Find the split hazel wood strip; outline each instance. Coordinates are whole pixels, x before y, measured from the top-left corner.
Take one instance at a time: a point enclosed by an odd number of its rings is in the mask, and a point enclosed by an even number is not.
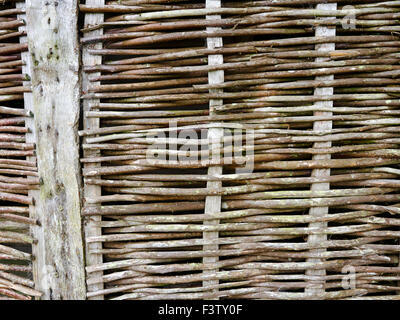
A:
[[[208,132],[208,138],[212,141],[210,148],[213,150],[212,157],[220,158],[219,148],[221,147],[220,141],[224,134],[224,130],[221,128],[210,128]],[[205,200],[205,214],[213,214],[221,211],[221,196],[207,196]],[[217,71],[210,71],[208,75],[209,79],[209,84],[218,84],[224,82],[224,72],[222,69]],[[223,48],[223,42],[222,38],[213,38],[207,37],[207,49]],[[208,58],[208,64],[212,66],[215,65],[223,64],[223,55],[210,55]],[[203,232],[203,239],[207,241],[218,241],[219,235],[218,231],[212,232]],[[221,8],[221,0],[206,0],[206,8],[208,9]],[[215,106],[222,105],[224,101],[220,100],[211,100],[209,101],[210,115],[215,114]],[[215,166],[211,166],[208,170],[208,175],[218,175],[223,173],[223,167]],[[213,257],[203,257],[203,264],[211,264],[216,263],[219,259],[218,255]],[[217,181],[207,182],[207,189],[222,188],[222,183]],[[212,281],[204,281],[203,286],[217,286],[220,281],[214,280]],[[203,247],[203,251],[218,250],[218,244]],[[203,224],[213,226],[219,224],[219,220],[206,220]],[[221,16],[215,15],[205,17],[209,20],[216,20],[221,18]],[[205,275],[219,271],[216,269],[213,270],[202,271]],[[207,27],[207,32],[218,30],[218,28]],[[212,292],[217,292],[219,289],[213,289]]]
[[[25,120],[25,125],[29,130],[26,136],[26,144],[31,146],[32,150],[35,148],[36,138],[35,122],[33,118],[33,113],[34,109],[32,92],[24,92],[24,106],[27,113],[30,117]],[[41,285],[40,281],[41,277],[40,272],[40,257],[42,257],[39,252],[39,247],[35,243],[32,247],[32,254],[35,258],[35,263],[32,264],[33,278],[35,285],[35,289],[41,291]],[[39,224],[38,215],[35,209],[34,205],[29,205],[29,218],[23,217],[26,219],[31,219],[36,221],[36,223],[31,225],[30,231],[35,239],[39,239],[37,228]],[[31,73],[31,67],[32,61],[29,52],[21,52],[21,58],[23,62],[22,69],[22,73],[27,75]],[[15,5],[23,11],[18,15],[19,19],[26,21],[25,4],[19,2]],[[39,184],[39,177],[27,176],[27,179],[21,181],[17,180],[16,182],[24,182],[28,184]],[[19,31],[25,35],[20,38],[20,43],[29,43],[26,34],[26,26],[24,25],[19,27]],[[30,188],[29,194],[34,200],[39,196],[39,191]],[[30,78],[25,75],[23,85],[27,87],[31,86]],[[28,156],[27,160],[37,163],[33,152],[32,156]]]
[[[102,235],[101,228],[97,227],[96,223],[101,222],[102,217],[84,217],[84,225],[86,260],[86,265],[89,266],[103,263],[103,255],[91,253],[102,248],[102,243],[89,243],[86,239],[93,237],[97,237]],[[102,56],[93,55],[89,50],[102,50],[102,43],[88,46],[83,46],[82,53],[82,61],[84,66],[94,66],[102,64]],[[86,28],[92,25],[101,24],[104,20],[104,13],[86,13],[84,23]],[[95,185],[91,185],[84,183],[84,196],[87,198],[101,196],[101,187]],[[84,117],[84,130],[98,130],[100,127],[100,120],[97,118],[90,118]],[[92,88],[101,84],[90,81],[87,74],[83,72],[82,86],[83,92],[89,92]],[[83,102],[83,108],[85,112],[89,112],[96,108],[100,101],[97,99],[85,99]],[[89,293],[93,291],[100,291],[104,289],[104,284],[100,282],[95,284],[87,284],[87,290]],[[99,150],[84,150],[85,157],[95,157],[100,155]],[[87,0],[85,5],[104,5],[106,0]],[[88,33],[88,35],[98,36],[103,34],[103,29],[98,29]],[[96,163],[89,163],[84,165],[85,170],[89,170],[93,167],[96,167]],[[97,295],[91,298],[88,294],[87,299],[93,299],[104,300],[104,295]],[[101,278],[103,275],[103,271],[98,271],[95,276]],[[86,142],[86,138],[84,138],[83,142]],[[100,76],[100,73],[94,75]]]
[[[328,37],[337,35],[334,27],[328,27],[322,26],[316,28],[315,35],[317,37]],[[312,207],[309,212],[310,216],[322,216],[327,215],[329,211],[329,207]],[[316,121],[314,124],[314,130],[332,130],[332,121]],[[314,294],[319,294],[324,293],[323,284],[316,284],[314,283],[307,287],[304,291]],[[314,169],[312,172],[312,177],[319,178],[326,178],[330,176],[330,169]],[[335,43],[327,43],[325,44],[316,45],[316,51],[326,52],[335,51]],[[308,235],[308,243],[316,243],[327,240],[327,234]],[[330,186],[329,183],[316,183],[311,185],[311,191],[322,191],[329,190]],[[337,10],[337,3],[331,3],[329,4],[316,4],[316,10]],[[316,88],[313,94],[320,95],[333,95],[333,88],[325,87],[327,88]],[[305,275],[313,276],[317,275],[322,276],[326,275],[326,271],[322,269],[317,270],[307,270]],[[314,143],[314,148],[329,148],[332,146],[332,142],[318,142]],[[310,228],[327,228],[327,222],[316,222],[309,225]],[[331,101],[316,102],[317,106],[332,108],[334,103]],[[317,155],[319,154],[313,156],[313,160],[326,160],[331,158],[329,154]],[[327,81],[335,79],[333,75],[325,76],[316,77],[316,80]],[[315,112],[314,116],[332,116],[332,112]],[[315,263],[322,262],[322,260],[316,259],[309,259],[306,261]],[[317,57],[316,62],[323,62],[327,59]],[[324,249],[316,249],[314,253],[324,253]]]

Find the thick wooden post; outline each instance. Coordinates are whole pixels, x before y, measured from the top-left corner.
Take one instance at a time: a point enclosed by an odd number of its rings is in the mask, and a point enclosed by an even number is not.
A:
[[[40,192],[35,198],[35,215],[42,225],[33,229],[33,235],[38,241],[35,251],[35,281],[39,290],[43,292],[43,299],[85,299],[86,294],[80,208],[81,208],[79,150],[78,129],[80,104],[79,51],[77,31],[78,23],[77,0],[62,1],[52,0],[26,0],[26,9],[28,40],[31,67],[30,71],[32,86],[32,108],[34,115],[34,123],[38,168],[40,180]]]

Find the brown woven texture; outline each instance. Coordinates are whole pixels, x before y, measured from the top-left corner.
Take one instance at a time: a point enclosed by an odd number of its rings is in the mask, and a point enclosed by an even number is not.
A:
[[[30,131],[25,123],[26,119],[33,116],[30,112],[24,109],[24,93],[30,91],[29,87],[23,85],[23,81],[29,80],[27,75],[23,74],[23,62],[20,55],[27,50],[27,44],[20,40],[25,36],[25,28],[23,19],[24,11],[22,6],[17,7],[14,0],[0,3],[0,300],[7,299],[29,300],[36,296],[41,296],[34,288],[32,277],[32,251],[31,246],[34,241],[30,234],[30,226],[36,224],[36,220],[29,217],[29,205],[33,205],[33,198],[28,195],[29,190],[38,189],[38,182],[36,163],[34,152],[35,144],[26,142],[26,134]]]
[[[399,148],[399,25],[399,1],[339,1],[289,0],[243,1],[183,1],[149,0],[91,1],[81,4],[80,10],[86,16],[81,45],[92,62],[82,67],[90,82],[82,97],[89,106],[83,118],[91,124],[79,133],[83,138],[84,187],[94,191],[86,195],[83,215],[95,219],[91,224],[100,232],[86,237],[92,255],[101,255],[103,262],[87,266],[88,298],[130,299],[399,299],[399,215],[400,211]],[[190,143],[203,149],[181,149],[187,139],[183,133],[190,129],[198,134]],[[241,141],[231,155],[224,142]],[[209,154],[210,150],[222,155],[217,161]],[[254,161],[252,170],[237,170]],[[148,155],[151,148],[158,150],[153,159]],[[163,146],[167,137],[176,144]]]

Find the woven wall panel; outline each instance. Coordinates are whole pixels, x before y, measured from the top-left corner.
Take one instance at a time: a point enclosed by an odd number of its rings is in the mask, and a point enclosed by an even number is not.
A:
[[[399,149],[398,50],[399,46],[397,18],[399,10],[397,2],[369,1],[313,1],[309,0],[239,1],[88,1],[79,8],[85,16],[82,43],[87,62],[83,67],[88,84],[83,97],[86,104],[83,135],[85,194],[84,216],[89,217],[87,233],[88,254],[98,257],[87,265],[89,298],[124,299],[218,299],[235,298],[258,299],[398,299],[399,261]],[[189,131],[195,134],[183,149]],[[152,157],[149,152],[151,148],[159,150]]]
[[[30,132],[26,121],[33,116],[28,109],[24,109],[24,93],[29,92],[30,88],[23,85],[23,81],[29,80],[27,75],[23,73],[24,64],[21,56],[27,49],[27,44],[23,40],[25,35],[23,3],[3,1],[0,7],[0,112],[0,300],[8,299],[28,300],[41,295],[34,288],[32,272],[32,245],[34,240],[30,234],[30,226],[35,225],[37,221],[29,217],[29,206],[33,204],[33,199],[29,194],[29,190],[38,189],[39,182],[34,151],[35,145],[26,141],[26,134]]]

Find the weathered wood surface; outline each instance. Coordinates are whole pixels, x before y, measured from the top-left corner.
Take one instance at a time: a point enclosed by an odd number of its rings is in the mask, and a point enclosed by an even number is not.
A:
[[[211,127],[208,132],[208,139],[212,140],[209,147],[212,154],[211,158],[218,161],[221,157],[220,150],[222,147],[222,141],[224,134],[224,128],[213,128]],[[221,210],[221,204],[222,200],[221,196],[207,196],[205,202],[205,214],[218,214]],[[218,251],[219,249],[218,243],[219,231],[203,232],[203,240],[211,242],[215,242],[216,244],[203,246],[205,251]],[[224,82],[224,70],[218,70],[216,71],[209,71],[208,76],[210,85],[220,84]],[[223,47],[223,40],[221,37],[211,38],[207,38],[207,49],[215,49]],[[208,55],[208,65],[219,65],[223,64],[223,55]],[[209,103],[210,115],[215,115],[215,107],[223,105],[223,99],[210,99]],[[223,166],[212,166],[208,168],[208,175],[222,175],[223,171]],[[206,0],[206,8],[208,9],[221,8],[221,0]],[[207,184],[207,190],[219,189],[223,186],[221,181],[209,181]],[[203,263],[216,264],[219,260],[218,256],[203,257]],[[218,287],[219,281],[217,280],[208,280],[203,282],[204,287],[211,286]],[[203,223],[206,225],[218,225],[220,220],[208,220]],[[212,275],[219,271],[217,269],[204,271],[204,275]],[[213,15],[205,17],[210,20],[216,20],[221,19],[221,16],[217,15]],[[221,28],[208,27],[207,31],[212,32],[216,30],[221,30]],[[211,89],[210,92],[220,93],[222,89]],[[217,292],[219,289],[213,289],[212,292]]]
[[[333,37],[337,34],[335,27],[324,26],[316,27],[315,37]],[[324,281],[310,283],[312,284],[304,290],[313,294],[324,294]],[[313,128],[316,131],[328,131],[332,130],[333,121],[315,121]],[[326,216],[329,212],[329,206],[324,207],[314,207],[310,208],[309,215],[315,217]],[[308,236],[308,243],[314,245],[327,240],[327,234],[322,232],[321,233]],[[314,169],[312,172],[312,177],[317,178],[328,179],[331,171],[330,169]],[[335,43],[326,43],[317,45],[315,50],[319,52],[331,52],[335,50]],[[312,191],[325,191],[330,189],[330,182],[314,183],[310,186]],[[315,88],[314,95],[334,95],[334,87],[324,87],[322,88]],[[322,269],[310,269],[306,271],[306,275],[311,276],[318,276],[323,278],[326,274],[326,270]],[[337,3],[330,3],[328,4],[320,4],[316,5],[316,10],[337,10]],[[333,108],[333,101],[319,101],[314,104],[318,108]],[[328,227],[328,222],[314,222],[309,224],[309,228],[318,228],[324,230]],[[313,147],[322,149],[332,147],[332,141],[316,142]],[[314,154],[313,160],[327,161],[331,159],[331,154]],[[334,75],[328,75],[315,77],[317,81],[330,81],[334,80]],[[329,111],[315,111],[314,116],[329,117],[334,114]],[[309,250],[314,254],[322,254],[327,250],[322,248],[320,249]],[[316,58],[316,62],[327,62],[331,59],[322,57],[323,58]],[[307,260],[309,262],[318,263],[324,260],[312,258]],[[325,18],[325,20],[330,20],[333,18]]]
[[[26,9],[29,51],[31,60],[30,67],[32,86],[32,109],[34,113],[34,126],[40,183],[40,192],[35,198],[35,214],[42,226],[33,229],[33,233],[38,242],[35,252],[36,256],[35,279],[39,290],[43,292],[43,299],[85,299],[84,259],[81,228],[81,196],[78,131],[80,100],[79,64],[79,50],[77,34],[78,20],[77,1],[26,0]]]
[[[35,288],[42,292],[43,286],[43,282],[40,280],[46,281],[46,275],[40,273],[44,271],[39,266],[45,265],[44,256],[40,254],[43,242],[43,233],[40,229],[41,227],[37,225],[30,225],[31,232],[36,241],[32,246],[32,254],[35,258],[35,261],[32,265]],[[35,118],[33,117],[26,118],[25,124],[29,131],[26,135],[26,143],[30,143],[35,144],[36,142]],[[29,52],[27,51],[21,53],[21,58],[24,64],[22,68],[22,73],[28,75],[31,73],[31,65],[32,61]],[[27,111],[34,113],[32,92],[24,92],[24,106]],[[29,217],[39,220],[40,218],[36,209],[35,205],[29,205]],[[35,199],[36,199],[40,196],[39,190],[29,190],[29,195]],[[27,36],[20,37],[20,43],[25,45],[28,41]],[[25,4],[21,2],[17,2],[16,7],[20,9],[25,9]],[[19,32],[26,32],[26,24],[19,27]],[[18,18],[26,21],[26,14],[25,13],[18,15]],[[27,157],[27,161],[37,161],[36,156]],[[28,87],[31,85],[31,81],[25,81],[24,86]],[[27,179],[34,181],[35,177],[27,176]]]

